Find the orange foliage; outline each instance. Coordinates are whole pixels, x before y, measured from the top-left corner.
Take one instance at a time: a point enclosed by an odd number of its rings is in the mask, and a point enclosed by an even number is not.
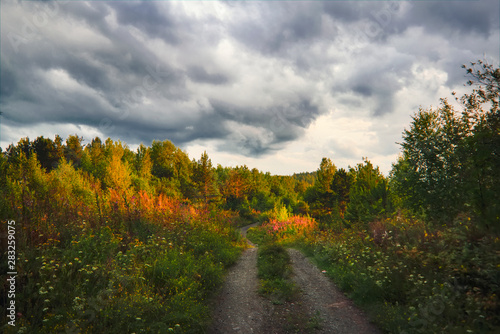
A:
[[[289,218],[283,221],[279,221],[275,219],[270,220],[261,226],[266,230],[268,234],[272,234],[280,237],[284,237],[286,235],[303,235],[316,229],[317,225],[316,221],[314,219],[306,217],[296,215]]]

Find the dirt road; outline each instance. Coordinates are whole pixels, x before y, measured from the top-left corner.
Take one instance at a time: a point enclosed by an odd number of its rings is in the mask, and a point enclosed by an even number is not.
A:
[[[336,333],[343,334],[380,333],[380,331],[371,324],[363,313],[314,265],[299,251],[293,249],[288,250],[291,257],[294,273],[294,280],[301,290],[305,308],[309,314],[318,314],[320,321],[320,329],[315,333]]]
[[[264,316],[268,313],[266,310],[266,302],[262,297],[257,294],[258,284],[256,261],[257,259],[257,248],[251,248],[244,251],[240,259],[231,270],[227,277],[221,294],[219,297],[217,308],[214,313],[215,319],[214,323],[209,333],[239,333],[243,334],[252,333],[263,333]]]
[[[257,275],[257,249],[254,244],[247,240],[251,247],[245,250],[238,261],[231,269],[227,277],[221,293],[217,301],[217,306],[214,313],[214,322],[209,332],[210,334],[223,333],[239,333],[243,334],[252,333],[264,333],[264,326],[269,320],[264,318],[269,314],[268,306],[268,302],[257,293],[259,282]],[[253,224],[240,228],[241,233],[246,239],[246,233],[248,229],[259,224]]]
[[[237,263],[231,268],[221,292],[217,300],[214,312],[214,321],[208,333],[213,334],[237,333],[242,334],[263,334],[314,333],[365,334],[380,333],[340,290],[315,266],[297,250],[290,249],[289,253],[291,257],[294,271],[293,279],[301,290],[295,301],[275,306],[258,294],[259,281],[257,275],[257,248],[253,247],[244,251]],[[255,224],[241,229],[242,236],[246,236],[246,231]]]

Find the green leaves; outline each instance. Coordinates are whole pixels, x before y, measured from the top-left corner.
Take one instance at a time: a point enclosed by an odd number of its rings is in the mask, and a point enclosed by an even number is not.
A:
[[[354,178],[354,182],[350,190],[349,197],[349,202],[346,213],[346,218],[353,222],[369,223],[370,222],[388,211],[387,180],[380,172],[377,166],[375,169],[369,160],[365,159],[363,164],[359,164],[350,171]]]
[[[469,81],[469,85],[480,85],[472,93],[463,95],[460,100],[463,109],[460,113],[443,98],[438,109],[421,109],[414,116],[409,128],[403,132],[402,156],[393,168],[391,184],[401,197],[404,206],[416,212],[422,210],[434,221],[440,223],[450,223],[460,212],[470,215],[485,228],[499,228],[500,216],[500,126],[500,115],[498,109],[498,101],[500,93],[500,70],[479,61],[480,68],[466,70],[475,79]]]
[[[205,150],[200,159],[201,160],[196,161],[195,162],[193,158],[193,180],[197,189],[198,195],[200,197],[207,203],[209,200],[212,201],[219,197],[219,191],[217,185],[216,175],[212,165],[212,163]]]
[[[457,214],[457,204],[463,204],[463,199],[458,191],[463,175],[463,165],[459,153],[465,133],[464,128],[452,107],[446,100],[442,100],[442,106],[436,110],[421,110],[414,116],[409,130],[405,130],[403,137],[403,158],[406,162],[405,179],[401,178],[402,182],[409,181],[413,197],[419,197],[422,201],[416,201],[431,213],[434,218],[449,219]],[[396,168],[396,178],[400,176],[397,172],[402,172],[401,168]]]

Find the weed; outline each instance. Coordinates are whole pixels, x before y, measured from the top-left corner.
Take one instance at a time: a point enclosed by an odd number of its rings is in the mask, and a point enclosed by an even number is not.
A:
[[[297,288],[290,278],[292,271],[290,263],[290,258],[288,252],[282,246],[275,244],[268,244],[259,248],[258,259],[257,263],[258,269],[258,275],[261,280],[261,284],[259,292],[270,299],[274,304],[280,304],[292,300],[297,292]]]
[[[321,328],[321,324],[323,320],[322,321],[321,315],[319,311],[317,311],[315,315],[309,318],[309,319],[307,322],[306,329],[311,330],[320,330]]]

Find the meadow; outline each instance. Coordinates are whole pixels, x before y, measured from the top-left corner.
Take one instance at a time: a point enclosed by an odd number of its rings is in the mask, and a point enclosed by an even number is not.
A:
[[[304,229],[303,225],[314,226],[314,219],[302,217],[280,221],[272,220],[260,227],[249,230],[248,235],[251,240],[268,245],[283,245],[300,249],[306,254],[359,306],[366,311],[372,321],[386,333],[494,333],[500,330],[499,302],[498,298],[500,278],[500,237],[488,235],[469,226],[468,219],[455,221],[452,227],[431,228],[418,219],[396,216],[384,220],[373,222],[366,228],[324,229]],[[294,221],[299,221],[298,226],[293,227]]]
[[[211,299],[221,285],[227,268],[236,261],[244,246],[233,226],[237,220],[235,214],[226,211],[215,211],[203,205],[194,206],[177,199],[162,195],[154,196],[143,190],[130,189],[123,195],[114,190],[103,191],[97,180],[63,162],[51,172],[44,172],[33,157],[25,160],[21,173],[30,173],[25,184],[17,180],[10,182],[11,194],[8,198],[13,209],[12,217],[22,217],[16,220],[17,263],[16,292],[16,327],[4,323],[6,317],[2,317],[2,332],[10,333],[201,333],[211,321]],[[2,285],[1,296],[5,304],[7,296],[6,285]],[[5,255],[1,262],[3,272],[7,272]],[[7,221],[2,221],[2,228],[6,229]]]

